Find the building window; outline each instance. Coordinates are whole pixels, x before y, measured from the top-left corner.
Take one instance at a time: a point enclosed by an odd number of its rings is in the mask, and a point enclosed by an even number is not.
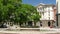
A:
[[[38,8],[39,11],[43,11],[43,8]]]

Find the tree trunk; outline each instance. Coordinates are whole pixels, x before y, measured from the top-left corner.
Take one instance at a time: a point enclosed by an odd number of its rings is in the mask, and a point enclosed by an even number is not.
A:
[[[34,22],[34,26],[36,26],[36,22]]]
[[[25,21],[25,25],[26,27],[26,23]]]
[[[21,23],[19,21],[19,25],[21,28]]]

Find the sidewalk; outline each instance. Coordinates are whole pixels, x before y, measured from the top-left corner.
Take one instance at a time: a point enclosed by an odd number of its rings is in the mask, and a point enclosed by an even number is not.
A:
[[[45,27],[41,27],[40,30],[51,30],[55,31],[60,32],[60,28],[53,28]]]
[[[4,31],[0,31],[0,33],[8,33],[11,34],[9,33],[14,34],[58,34],[59,33],[60,34],[60,27],[59,29],[46,27],[43,27],[39,28],[26,28],[27,29],[40,29],[40,31]],[[53,31],[41,31],[42,30],[55,30]],[[22,27],[21,29],[23,29]],[[25,29],[25,28],[24,28],[24,29]]]
[[[46,32],[34,31],[0,31],[0,33],[2,33],[7,34],[5,33],[12,34],[51,34],[49,33],[53,34],[60,33],[58,32],[53,32],[49,31],[51,32]]]
[[[17,29],[21,30],[19,29],[31,30],[36,30],[34,29],[38,30],[36,29],[41,30],[47,30],[51,31],[49,30],[54,31],[60,31],[60,28],[53,28],[45,27],[41,27],[39,28],[1,28],[0,31],[8,29],[13,29],[13,30]]]

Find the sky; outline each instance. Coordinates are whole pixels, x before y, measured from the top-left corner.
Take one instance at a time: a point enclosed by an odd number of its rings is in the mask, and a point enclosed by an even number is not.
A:
[[[56,0],[23,0],[23,3],[26,4],[30,4],[34,6],[36,6],[41,3],[48,4],[56,4]]]

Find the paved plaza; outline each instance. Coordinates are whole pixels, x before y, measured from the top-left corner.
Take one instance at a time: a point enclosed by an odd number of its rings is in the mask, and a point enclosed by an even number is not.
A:
[[[19,31],[21,32],[15,31],[16,32],[10,31],[4,31],[6,32],[2,31],[4,32],[0,32],[0,34],[59,34],[59,32],[45,32],[33,31]]]
[[[0,31],[0,34],[60,34],[60,27],[59,29],[57,28],[49,28],[45,27],[47,28],[40,28],[40,31],[4,31]],[[50,30],[48,31],[41,31],[42,30]],[[26,29],[28,29],[27,27]],[[31,28],[30,27],[30,29],[31,29]],[[50,31],[51,30],[53,31]]]

